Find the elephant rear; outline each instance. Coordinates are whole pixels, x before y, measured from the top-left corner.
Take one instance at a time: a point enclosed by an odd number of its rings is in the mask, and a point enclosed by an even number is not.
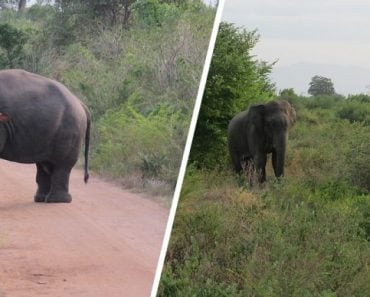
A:
[[[84,179],[86,183],[89,177],[88,170],[88,156],[91,120],[89,112],[79,99],[75,96],[63,85],[53,80],[21,70],[1,70],[0,75],[0,157],[12,161],[23,163],[36,163],[37,172],[36,176],[37,190],[34,198],[34,202],[61,202],[66,203],[71,202],[72,198],[69,192],[69,181],[70,173],[78,158],[83,139],[85,140],[85,170]]]

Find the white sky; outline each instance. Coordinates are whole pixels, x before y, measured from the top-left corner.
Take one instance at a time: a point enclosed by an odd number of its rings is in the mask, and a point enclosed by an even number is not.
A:
[[[239,26],[243,26],[247,29],[258,29],[261,39],[254,52],[260,58],[271,62],[279,59],[277,66],[283,66],[301,62],[340,65],[352,65],[370,68],[370,1],[366,0],[256,0],[226,0],[223,16],[223,20],[234,23]]]

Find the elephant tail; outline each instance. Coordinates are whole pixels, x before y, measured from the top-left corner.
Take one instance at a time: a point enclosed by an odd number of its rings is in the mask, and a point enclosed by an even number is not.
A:
[[[84,173],[84,182],[87,183],[89,178],[88,165],[89,148],[90,140],[90,135],[91,121],[91,117],[89,112],[85,106],[84,105],[87,118],[87,124],[85,138],[85,151],[84,156],[85,160]]]

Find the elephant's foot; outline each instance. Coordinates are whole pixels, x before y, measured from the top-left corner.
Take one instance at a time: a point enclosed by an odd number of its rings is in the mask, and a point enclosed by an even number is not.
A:
[[[36,192],[35,196],[34,197],[34,202],[40,203],[41,202],[46,202],[46,198],[47,194]]]
[[[46,197],[46,198],[45,202],[50,203],[69,203],[72,201],[72,197],[69,193],[65,192],[57,192],[55,193],[49,193]]]

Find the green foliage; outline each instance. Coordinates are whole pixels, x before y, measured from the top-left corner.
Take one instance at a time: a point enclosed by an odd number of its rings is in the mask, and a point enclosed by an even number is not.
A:
[[[315,109],[319,108],[324,109],[330,109],[334,108],[338,105],[338,101],[342,99],[341,97],[325,95],[321,95],[313,97],[307,98],[304,100],[304,104],[307,108],[311,109]]]
[[[60,11],[64,12],[68,10],[75,12],[79,11],[82,6],[86,13],[97,18],[107,24],[111,25],[122,24],[127,25],[128,23],[131,12],[131,6],[136,0],[115,0],[111,1],[105,0],[92,0],[88,1],[74,0],[57,0],[55,2],[56,6]]]
[[[117,177],[129,174],[135,174],[143,178],[152,178],[168,182],[173,186],[176,182],[177,174],[181,159],[180,157],[183,149],[183,143],[182,139],[178,139],[178,135],[182,133],[183,126],[181,126],[184,120],[181,111],[175,110],[173,106],[166,104],[159,105],[157,108],[147,115],[141,114],[133,105],[139,94],[132,94],[127,103],[122,105],[120,109],[106,114],[98,123],[96,128],[98,133],[96,141],[97,144],[93,158],[93,166],[100,168],[100,170],[110,172],[113,176]]]
[[[4,24],[0,24],[0,45],[1,49],[0,54],[0,68],[13,68],[20,64],[24,56],[24,46],[27,40],[27,34],[23,31],[12,26],[6,23]]]
[[[46,5],[34,4],[26,11],[27,15],[27,18],[33,21],[34,22],[36,22],[41,19],[46,20],[48,17],[49,19],[54,17],[55,10],[53,6],[48,4]]]
[[[355,101],[363,103],[370,103],[370,95],[364,94],[357,94],[355,95],[349,95],[348,98],[349,101]]]
[[[283,99],[284,98],[298,98],[298,96],[295,92],[293,88],[288,88],[290,89],[284,89],[279,92],[279,96]]]
[[[135,2],[134,7],[137,17],[139,21],[147,26],[162,26],[164,20],[168,19],[169,16],[175,17],[181,15],[181,10],[177,7],[173,5],[168,4],[158,0],[140,0]]]
[[[335,116],[339,118],[348,120],[352,123],[359,122],[366,125],[370,125],[370,106],[367,101],[369,96],[360,94],[361,95],[351,95],[346,98],[343,96],[337,94],[333,95],[327,95],[313,96],[302,100],[298,97],[293,97],[293,101],[296,105],[300,105],[305,107],[311,110],[315,109],[322,113],[324,110],[331,111],[328,113],[332,116]],[[334,115],[333,110],[335,113]]]
[[[60,0],[55,2],[58,9],[64,14],[69,10],[72,14],[87,15],[90,20],[92,19],[109,26],[113,26],[118,25],[125,29],[129,29],[137,23],[142,22],[148,25],[162,25],[162,21],[175,13],[179,16],[185,11],[195,6],[205,7],[199,0],[194,1],[190,0],[167,1],[149,0],[93,0],[89,1],[73,0]]]
[[[219,153],[225,147],[227,126],[232,117],[238,112],[247,108],[251,103],[265,101],[269,99],[272,95],[273,87],[267,76],[271,69],[272,65],[256,61],[250,53],[251,50],[258,41],[258,37],[255,31],[249,32],[240,29],[231,24],[225,23],[221,23],[208,76],[205,92],[203,98],[194,139],[190,158],[192,162],[196,162],[201,165],[206,165],[209,167],[214,167],[223,163]]]
[[[362,103],[362,101],[351,100],[351,102],[348,98],[348,102],[345,103],[338,111],[338,115],[340,118],[349,120],[352,123],[357,122],[361,122],[365,124],[366,125],[370,125],[370,104],[365,102],[366,103]]]
[[[334,86],[331,80],[331,79],[324,77],[316,75],[312,79],[310,83],[310,86],[308,90],[308,93],[314,96],[323,95],[334,95],[335,91]]]

